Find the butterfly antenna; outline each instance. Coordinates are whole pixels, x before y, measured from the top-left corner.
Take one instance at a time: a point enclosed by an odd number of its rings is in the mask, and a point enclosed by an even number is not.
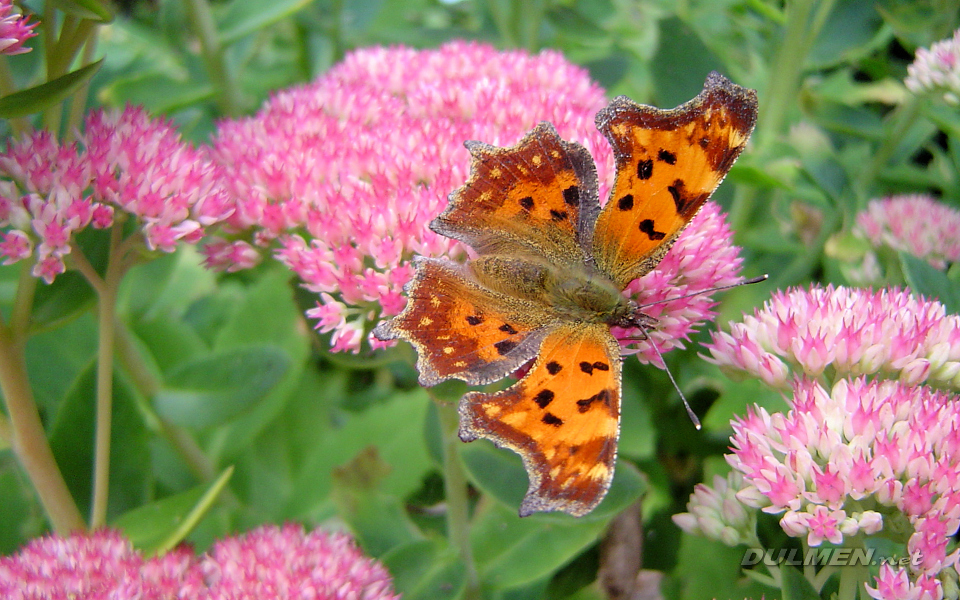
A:
[[[649,335],[645,327],[644,330],[647,334],[650,345],[653,348],[663,364],[666,372],[682,400],[689,417],[698,431],[703,428],[699,419],[692,409],[688,401],[671,372],[664,359],[662,354],[653,339]]]
[[[712,292],[725,290],[745,285],[759,283],[768,279],[768,275],[766,274],[760,276],[748,279],[732,284],[721,286],[699,291],[676,297],[660,300],[639,306],[638,308],[643,308],[654,305],[678,300],[700,295],[707,294]]]

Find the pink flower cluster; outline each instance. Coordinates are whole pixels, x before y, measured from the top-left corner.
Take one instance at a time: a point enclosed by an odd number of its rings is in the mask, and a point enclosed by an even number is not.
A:
[[[72,251],[73,236],[87,227],[104,228],[113,225],[116,209],[138,218],[147,247],[171,253],[179,240],[194,243],[204,234],[204,228],[228,217],[234,208],[221,184],[221,170],[209,160],[206,153],[183,142],[174,128],[165,121],[150,118],[142,109],[130,107],[121,112],[94,111],[88,115],[80,143],[58,143],[48,132],[38,131],[12,143],[0,156],[0,252],[5,265],[35,256],[34,275],[50,283],[66,269],[65,259]]]
[[[14,11],[13,0],[0,0],[0,54],[13,55],[29,52],[31,48],[23,46],[26,40],[37,35],[33,30],[38,24],[37,22],[28,23],[28,18]]]
[[[387,345],[368,334],[380,319],[398,314],[404,308],[403,286],[411,277],[413,255],[458,257],[465,251],[458,244],[429,230],[428,223],[445,209],[448,194],[466,181],[471,160],[462,142],[473,139],[500,146],[511,145],[542,120],[552,122],[562,137],[582,143],[593,155],[598,165],[601,198],[605,199],[613,168],[612,150],[593,124],[596,112],[606,104],[603,93],[582,68],[570,64],[557,52],[498,51],[487,45],[454,41],[435,50],[372,48],[356,51],[313,84],[279,93],[253,118],[221,123],[214,143],[216,160],[227,169],[227,182],[239,205],[229,221],[233,234],[206,245],[207,264],[220,269],[236,269],[256,263],[255,248],[278,242],[277,258],[301,277],[305,287],[321,296],[317,307],[308,312],[321,332],[333,332],[333,350],[358,352],[364,342],[375,348]],[[658,268],[631,288],[642,302],[657,301],[733,281],[740,264],[728,229],[715,205],[707,207]],[[648,308],[662,321],[653,338],[665,350],[681,344],[697,322],[711,316],[711,299],[702,296]],[[643,359],[660,362],[648,344],[640,347]]]
[[[929,196],[921,195],[901,195],[871,201],[865,210],[857,215],[857,229],[876,247],[887,246],[899,251],[904,251],[926,260],[939,269],[943,269],[950,263],[960,260],[960,211]]]
[[[282,528],[267,526],[244,535],[220,540],[202,557],[196,557],[192,551],[182,547],[160,557],[146,558],[117,532],[106,530],[63,538],[52,536],[35,540],[12,556],[0,558],[0,597],[10,600],[71,600],[78,598],[93,600],[293,600],[396,600],[390,576],[379,563],[364,556],[347,535],[314,531],[306,534],[300,526],[288,525]]]
[[[945,101],[951,104],[960,104],[960,30],[956,30],[952,37],[933,44],[929,49],[921,48],[917,50],[914,62],[908,66],[908,75],[905,81],[906,87],[915,93],[941,93]]]
[[[522,51],[501,52],[488,45],[454,42],[433,50],[415,50],[403,47],[359,49],[312,84],[277,93],[254,118],[221,122],[214,143],[215,158],[227,170],[227,184],[239,203],[229,222],[236,235],[212,241],[206,248],[208,266],[227,269],[254,263],[253,248],[278,240],[277,257],[300,277],[306,288],[321,295],[317,308],[309,313],[323,333],[333,331],[333,350],[358,352],[364,340],[376,348],[384,344],[367,334],[381,317],[399,314],[405,303],[401,288],[412,276],[412,256],[445,256],[463,253],[458,244],[429,230],[427,224],[445,208],[447,195],[466,179],[471,158],[462,143],[470,138],[501,145],[512,144],[541,120],[551,121],[562,135],[578,139],[599,156],[604,174],[612,171],[612,152],[593,125],[594,114],[605,104],[603,91],[591,82],[586,72],[550,50],[534,56]]]
[[[946,394],[893,381],[871,381],[861,378],[840,381],[829,390],[810,380],[797,380],[793,386],[793,408],[786,414],[770,413],[759,407],[733,423],[732,452],[727,461],[742,474],[744,484],[735,496],[747,506],[782,515],[781,526],[791,537],[805,536],[810,547],[826,542],[841,544],[845,537],[883,532],[905,543],[909,554],[918,558],[912,566],[911,585],[937,599],[943,597],[937,573],[956,564],[960,551],[948,552],[948,543],[960,525],[960,403]],[[883,575],[877,585],[888,585],[890,577],[900,577],[899,571]]]
[[[751,316],[745,316],[742,323],[732,323],[730,333],[716,332],[707,346],[711,353],[706,359],[732,375],[756,377],[775,388],[788,389],[793,375],[813,378],[824,377],[830,382],[847,376],[876,375],[899,379],[906,384],[915,385],[925,382],[944,387],[960,388],[960,316],[947,314],[942,303],[915,298],[906,290],[887,289],[875,292],[856,288],[814,286],[808,290],[794,289],[777,293]]]

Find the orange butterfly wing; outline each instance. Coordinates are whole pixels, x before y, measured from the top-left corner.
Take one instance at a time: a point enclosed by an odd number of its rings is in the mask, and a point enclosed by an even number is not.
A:
[[[619,97],[597,115],[597,126],[608,138],[614,150],[616,165],[616,178],[608,201],[597,220],[591,248],[597,265],[622,288],[655,267],[679,235],[720,183],[743,149],[756,121],[757,100],[755,91],[739,87],[717,73],[710,73],[701,93],[694,99],[672,110],[664,110],[637,104],[625,97]]]
[[[534,512],[560,510],[579,517],[589,512],[604,498],[613,477],[619,428],[621,384],[621,358],[618,344],[604,324],[569,323],[552,329],[542,344],[538,357],[530,371],[516,384],[498,393],[470,392],[462,398],[459,409],[461,418],[460,437],[464,441],[486,438],[521,455],[530,478],[530,486],[519,511],[522,517]]]
[[[513,147],[499,148],[476,142],[466,144],[473,157],[471,176],[465,185],[451,194],[449,208],[431,223],[431,229],[438,233],[465,242],[480,254],[543,256],[558,266],[585,260],[583,244],[599,212],[596,169],[588,151],[580,145],[562,140],[550,123],[540,124]]]
[[[497,293],[478,284],[471,275],[468,267],[438,259],[419,258],[416,262],[417,271],[407,287],[408,301],[403,313],[388,321],[381,322],[373,332],[380,340],[403,339],[413,344],[418,354],[417,368],[421,385],[431,386],[450,378],[459,378],[471,384],[483,384],[500,379],[513,372],[534,356],[546,333],[543,327],[550,319],[542,307],[535,303]]]

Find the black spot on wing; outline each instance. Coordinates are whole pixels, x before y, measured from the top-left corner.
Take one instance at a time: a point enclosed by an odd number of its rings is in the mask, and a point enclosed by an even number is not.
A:
[[[502,331],[511,335],[517,334],[517,330],[507,323],[503,323],[498,329]]]
[[[587,398],[583,399],[577,401],[578,409],[579,413],[584,413],[588,411],[593,404],[599,402],[609,407],[610,405],[612,395],[610,389],[604,389],[596,394]]]
[[[527,196],[520,199],[519,203],[524,209],[528,210],[532,210],[534,204],[533,197]]]
[[[639,230],[647,235],[651,241],[662,240],[665,236],[665,232],[659,232],[655,230],[655,222],[651,219],[645,219],[639,223]]]
[[[545,409],[553,400],[555,396],[554,392],[548,389],[544,389],[539,392],[534,397],[534,401],[541,409]]]
[[[559,418],[551,413],[547,412],[541,419],[543,423],[556,427],[559,427],[563,425],[563,421]]]
[[[574,207],[578,207],[580,203],[580,192],[578,186],[571,186],[563,190],[563,194],[564,202],[569,206]]]
[[[658,153],[658,160],[666,163],[671,165],[675,165],[677,160],[676,154],[673,153],[664,149],[660,149]]]
[[[555,361],[550,361],[546,366],[547,370],[551,375],[555,375],[561,371],[563,367],[559,363]]]
[[[638,179],[642,180],[646,180],[652,177],[653,167],[653,161],[650,159],[646,159],[638,161],[637,174]]]
[[[560,211],[553,209],[550,210],[551,219],[556,222],[559,222],[567,219],[568,215],[568,211]]]
[[[632,194],[626,194],[618,200],[618,209],[622,211],[628,211],[632,209],[634,205],[634,198]]]
[[[478,315],[470,315],[466,317],[466,321],[472,326],[480,325],[483,321],[483,317]]]
[[[508,353],[516,347],[517,343],[513,341],[509,340],[503,340],[494,344],[494,345],[498,353],[502,356]]]

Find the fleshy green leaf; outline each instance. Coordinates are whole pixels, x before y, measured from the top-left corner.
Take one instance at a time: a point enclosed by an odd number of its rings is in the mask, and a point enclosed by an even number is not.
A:
[[[783,600],[820,600],[820,597],[812,585],[797,568],[790,566],[786,566],[780,569],[782,585]]]
[[[924,260],[906,253],[900,252],[901,265],[908,284],[914,292],[932,300],[938,300],[944,305],[949,313],[956,314],[960,313],[960,286],[949,279],[946,274],[932,266]]]
[[[53,80],[37,86],[16,92],[0,98],[0,118],[10,119],[29,116],[46,109],[66,99],[95,74],[102,64],[103,58],[101,60],[66,74]]]
[[[222,42],[226,45],[230,44],[247,35],[264,28],[296,12],[308,4],[311,0],[234,0],[220,22],[218,27]]]
[[[513,509],[494,503],[488,511],[479,516],[471,531],[471,535],[477,567],[483,581],[488,585],[498,588],[509,588],[533,582],[556,571],[580,553],[583,549],[597,541],[607,526],[606,520],[567,519],[565,523],[549,522],[534,517],[520,518]]]
[[[72,494],[84,514],[88,511],[92,488],[94,453],[96,390],[97,369],[93,362],[79,375],[62,401],[50,432],[50,446]],[[110,461],[109,515],[120,513],[143,503],[147,499],[151,480],[150,470],[144,467],[150,463],[149,435],[132,393],[120,377],[113,377],[113,392]]]
[[[256,346],[225,351],[194,360],[180,366],[168,375],[162,390],[156,394],[154,401],[157,412],[174,424],[193,429],[200,429],[227,422],[246,410],[269,393],[288,369],[290,361],[285,352],[272,346]]]
[[[190,490],[141,506],[126,513],[111,523],[112,527],[120,528],[136,547],[149,554],[160,554],[174,547],[185,538],[209,509],[225,487],[233,472],[232,466],[224,470],[218,478],[211,484],[200,485]]]
[[[457,559],[456,554],[440,540],[426,540],[413,542],[396,548],[380,559],[394,577],[395,590],[403,595],[404,600],[451,600],[458,598],[465,582],[465,569],[463,563]]]
[[[114,15],[109,6],[96,0],[52,0],[53,5],[67,14],[85,19],[106,23],[113,21]]]

